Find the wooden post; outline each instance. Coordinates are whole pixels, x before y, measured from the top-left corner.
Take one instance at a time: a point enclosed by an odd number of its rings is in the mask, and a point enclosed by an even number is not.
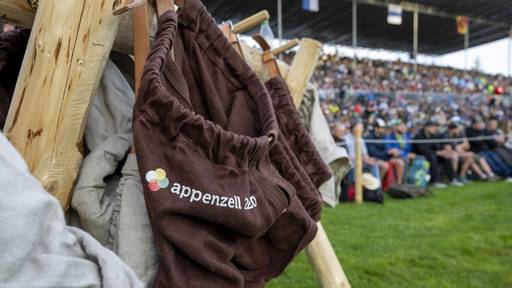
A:
[[[314,240],[310,243],[306,249],[306,254],[314,269],[321,286],[325,288],[347,288],[351,287],[340,263],[330,243],[322,224],[319,222],[317,223],[318,229],[317,235]]]
[[[34,21],[35,8],[31,7],[28,0],[2,0],[0,3],[0,19],[4,19],[10,22],[20,24],[24,26],[31,27]]]
[[[354,134],[355,142],[355,151],[356,155],[355,162],[355,203],[363,203],[363,194],[362,177],[363,171],[362,138],[363,128],[362,124],[358,124],[355,128]]]
[[[271,51],[274,56],[276,56],[290,49],[291,49],[300,44],[300,41],[297,39],[293,39],[289,41],[281,46],[276,48]]]
[[[240,34],[258,25],[259,25],[270,18],[270,14],[267,10],[263,10],[233,25],[233,32],[237,34]]]
[[[11,142],[23,156],[34,176],[40,180],[45,188],[57,198],[63,207],[67,207],[82,158],[82,141],[85,124],[85,117],[112,47],[117,31],[119,18],[112,14],[113,0],[92,1],[84,0],[68,0],[64,1],[41,1],[39,5],[7,119],[4,131]]]
[[[298,106],[302,100],[308,83],[315,69],[318,62],[321,51],[322,45],[321,43],[315,40],[307,38],[303,38],[300,43],[299,50],[295,56],[286,79],[290,92],[296,106]]]

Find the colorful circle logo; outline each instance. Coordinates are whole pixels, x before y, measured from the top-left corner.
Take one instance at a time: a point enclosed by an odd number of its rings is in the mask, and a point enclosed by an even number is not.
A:
[[[169,186],[169,180],[166,176],[166,171],[161,168],[156,168],[158,169],[148,171],[146,174],[146,179],[148,183],[148,186],[151,191],[155,192],[161,189],[166,188]]]

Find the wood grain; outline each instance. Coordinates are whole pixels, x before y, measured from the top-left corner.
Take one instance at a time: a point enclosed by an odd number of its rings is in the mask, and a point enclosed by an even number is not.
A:
[[[354,132],[355,146],[355,153],[356,153],[354,170],[355,174],[355,202],[359,204],[363,202],[363,187],[362,183],[363,167],[362,143],[363,125],[359,124],[355,126]]]
[[[299,50],[295,56],[290,68],[289,72],[285,79],[290,91],[292,97],[296,106],[300,104],[304,95],[308,83],[317,65],[320,56],[322,45],[321,43],[315,40],[307,38],[303,38],[300,42]]]
[[[318,280],[323,288],[350,288],[351,286],[346,276],[339,260],[327,236],[322,224],[319,222],[317,223],[318,231],[316,237],[306,248],[306,254],[315,271]]]
[[[57,198],[63,207],[67,206],[78,170],[82,159],[82,141],[85,124],[85,118],[95,90],[98,84],[116,35],[119,18],[112,15],[113,0],[92,1],[82,0],[68,0],[64,1],[41,1],[35,19],[13,98],[4,129],[5,134],[26,160],[34,176],[40,180],[45,188]]]

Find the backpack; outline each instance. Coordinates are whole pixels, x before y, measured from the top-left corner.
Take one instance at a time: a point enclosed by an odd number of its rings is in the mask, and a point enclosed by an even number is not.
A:
[[[349,182],[349,177],[345,177],[340,185],[341,191],[339,198],[340,202],[351,202],[355,200],[355,188],[354,183]],[[382,187],[374,190],[370,190],[364,187],[363,188],[363,200],[367,202],[373,202],[382,204],[384,201],[384,196],[383,192]],[[370,173],[371,171],[369,166],[365,164],[363,167],[363,172]],[[350,172],[353,173],[353,170]]]
[[[411,184],[398,184],[400,185],[395,185],[391,187],[387,190],[387,193],[393,198],[405,199],[406,198],[416,198],[431,195],[431,192],[425,187],[415,186],[417,185]]]
[[[363,200],[366,202],[373,202],[381,204],[383,204],[384,200],[384,195],[382,189],[380,188],[374,190],[370,190],[366,188],[363,187]]]
[[[406,175],[405,183],[425,188],[428,185],[430,178],[429,172],[430,164],[424,157],[417,156],[413,161],[409,168],[407,172],[407,177]]]

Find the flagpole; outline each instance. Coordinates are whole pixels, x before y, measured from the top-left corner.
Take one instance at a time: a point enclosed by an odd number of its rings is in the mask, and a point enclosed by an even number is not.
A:
[[[508,42],[508,76],[511,77],[512,77],[511,67],[512,65],[512,58],[511,54],[512,46],[512,25],[510,28]]]
[[[466,73],[468,70],[468,57],[469,39],[469,33],[470,27],[469,22],[470,24],[469,17],[467,19],[467,25],[466,30],[464,36],[464,49],[465,67]]]
[[[357,61],[356,49],[357,47],[357,0],[352,0],[352,44],[354,52],[354,62]]]
[[[278,22],[278,37],[280,41],[282,41],[283,35],[282,18],[282,0],[278,0],[277,2]]]
[[[418,40],[418,35],[419,17],[418,4],[416,4],[414,8],[413,30],[413,54],[414,64],[414,68],[415,74],[417,69]]]

